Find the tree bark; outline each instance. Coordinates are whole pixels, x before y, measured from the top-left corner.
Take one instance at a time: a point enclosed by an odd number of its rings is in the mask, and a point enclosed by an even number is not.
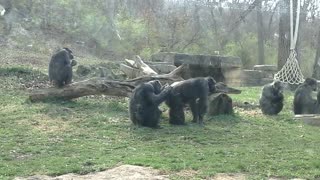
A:
[[[312,77],[318,79],[320,79],[320,30],[318,33],[317,43],[317,47],[315,59],[313,72]]]
[[[288,57],[289,57],[290,41],[290,24],[289,5],[289,1],[287,0],[285,0],[280,2],[280,11],[279,30],[278,50],[278,70],[282,70],[281,69],[284,65],[285,64]]]
[[[278,70],[279,70],[283,67],[286,62],[290,52],[290,40],[291,42],[290,35],[290,5],[289,0],[285,0],[280,2],[280,10],[279,31],[278,52]],[[297,1],[293,1],[293,23],[292,27],[294,28],[293,32],[295,32],[295,28],[297,13]],[[297,54],[297,58],[299,61],[300,54],[298,50],[299,42],[299,33],[300,29],[298,26],[298,36],[297,41],[295,46],[295,50]],[[301,23],[299,21],[299,27]],[[298,20],[301,21],[301,18]]]
[[[97,95],[104,94],[112,96],[128,97],[134,88],[130,83],[121,82],[117,81],[110,81],[103,78],[95,78],[83,81],[74,83],[61,89],[53,88],[44,89],[36,90],[30,94],[29,99],[33,102],[46,100],[51,99],[55,99],[68,100],[84,96],[91,95]]]
[[[260,1],[257,5],[257,22],[258,40],[258,63],[261,65],[265,64],[264,47],[264,29],[262,13],[261,9],[262,3],[262,1]]]
[[[116,81],[108,80],[104,78],[94,78],[74,83],[61,89],[53,88],[44,89],[36,90],[30,93],[29,98],[32,102],[42,101],[50,99],[56,99],[69,100],[84,96],[93,95],[99,95],[103,94],[111,96],[130,97],[133,89],[140,84],[146,82],[153,80],[160,80],[162,84],[167,83],[171,83],[177,81],[183,80],[180,75],[183,70],[188,67],[185,65],[181,65],[169,74],[160,75],[144,76],[129,80],[123,81]]]

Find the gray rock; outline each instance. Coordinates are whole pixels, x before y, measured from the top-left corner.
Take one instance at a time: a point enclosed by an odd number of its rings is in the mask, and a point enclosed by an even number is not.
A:
[[[255,65],[253,68],[253,70],[264,71],[269,71],[276,72],[277,70],[277,66],[275,65]]]

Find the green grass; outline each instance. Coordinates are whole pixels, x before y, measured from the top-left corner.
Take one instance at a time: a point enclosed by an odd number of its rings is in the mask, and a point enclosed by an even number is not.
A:
[[[188,125],[184,126],[172,126],[168,124],[168,115],[165,111],[161,125],[163,129],[138,128],[132,126],[128,117],[127,106],[127,99],[117,98],[80,98],[76,100],[67,102],[63,101],[40,103],[30,103],[27,99],[27,92],[19,87],[20,73],[27,80],[34,76],[34,72],[14,65],[8,69],[0,69],[0,179],[10,179],[16,176],[28,176],[37,174],[58,175],[69,173],[85,174],[91,172],[99,171],[122,164],[128,164],[154,167],[170,174],[183,170],[196,172],[195,177],[202,178],[210,177],[217,173],[243,173],[252,178],[259,179],[270,177],[282,177],[286,179],[295,177],[313,179],[320,177],[320,135],[318,127],[309,126],[293,120],[291,111],[292,93],[286,91],[286,104],[284,110],[277,116],[265,116],[257,109],[245,110],[237,108],[234,116],[206,117],[204,127],[190,123],[191,119],[189,112],[187,117]],[[258,88],[241,88],[244,93],[232,96],[234,102],[248,102],[257,104],[261,87]],[[184,178],[176,175],[170,176],[175,179]],[[163,108],[167,109],[164,104]]]

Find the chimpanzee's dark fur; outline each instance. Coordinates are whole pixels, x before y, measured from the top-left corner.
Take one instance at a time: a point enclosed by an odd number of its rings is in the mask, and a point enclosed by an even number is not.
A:
[[[317,100],[312,97],[312,91],[316,91],[317,89],[317,80],[312,78],[306,78],[306,79],[296,90],[294,96],[294,102],[293,100],[294,106],[294,114],[313,114],[315,113],[315,109],[317,102]]]
[[[314,113],[316,114],[320,114],[320,91],[318,91],[317,96],[317,101],[315,107]]]
[[[173,88],[166,102],[170,109],[169,112],[169,117],[170,115],[169,122],[172,124],[177,125],[181,125],[185,124],[184,108],[186,104],[189,104],[193,115],[193,122],[199,122],[201,125],[203,122],[203,117],[207,111],[208,103],[208,95],[216,90],[215,86],[216,82],[212,77],[198,77],[175,83],[171,85]]]
[[[275,115],[279,113],[283,108],[283,102],[284,98],[283,93],[283,84],[279,81],[275,81],[273,82],[265,85],[262,89],[262,91],[261,96],[259,101],[261,110],[262,110],[263,114],[270,115]]]
[[[161,83],[158,81],[149,81],[151,82],[144,83],[135,88],[130,99],[129,106],[129,110],[130,118],[133,123],[133,124],[138,125],[155,128],[159,128],[159,121],[161,113],[160,109],[158,108],[159,104],[166,100],[167,97],[172,88],[170,86],[162,88]]]
[[[71,50],[67,48],[63,48],[63,49],[58,50],[52,57],[49,64],[49,79],[55,86],[62,87],[65,85],[70,84],[72,81],[72,66],[73,66],[77,64],[75,60],[73,60],[74,56],[73,58],[72,52]]]

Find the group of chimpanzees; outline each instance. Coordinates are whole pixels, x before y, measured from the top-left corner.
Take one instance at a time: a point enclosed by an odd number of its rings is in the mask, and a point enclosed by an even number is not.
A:
[[[192,122],[198,122],[199,124],[203,124],[203,118],[207,110],[208,102],[208,96],[213,93],[217,92],[216,86],[216,81],[211,77],[199,77],[177,82],[176,82],[169,86],[168,85],[162,86],[160,82],[156,80],[144,83],[135,88],[130,98],[129,107],[130,120],[136,125],[155,128],[159,127],[161,112],[158,106],[165,101],[169,108],[169,123],[175,125],[181,125],[185,124],[184,108],[188,104],[190,107],[193,117]],[[49,79],[56,87],[62,87],[71,83],[72,79],[72,67],[76,65],[77,63],[74,59],[72,52],[69,48],[63,48],[56,51],[52,57],[49,64]],[[313,114],[320,113],[320,90],[318,93],[317,100],[312,97],[312,92],[317,90],[317,80],[312,78],[306,78],[305,82],[300,85],[296,90],[294,96],[294,114]],[[268,115],[277,115],[283,108],[284,95],[283,94],[283,84],[279,81],[275,81],[264,86],[262,90],[261,96],[259,101],[262,112]]]
[[[317,95],[317,99],[312,98],[312,92],[317,90],[317,80],[312,78],[306,78],[304,82],[300,85],[298,87],[295,92],[294,96],[293,105],[293,110],[294,114],[316,114],[320,113],[320,90]],[[279,81],[273,81],[275,82],[265,85],[262,89],[261,97],[259,101],[262,112],[267,115],[276,115],[282,110],[284,97],[283,92],[283,84]]]
[[[193,117],[193,122],[197,122],[203,125],[203,118],[207,110],[208,102],[208,96],[216,91],[215,85],[216,81],[211,77],[198,77],[174,83],[169,86],[162,86],[159,81],[152,81],[142,84],[135,88],[132,95],[130,99],[129,108],[130,118],[132,122],[136,125],[145,126],[155,128],[159,127],[159,123],[161,112],[158,107],[164,100],[170,109],[169,112],[169,123],[176,125],[181,125],[185,124],[184,107],[188,104],[191,109]]]
[[[161,112],[158,107],[162,102],[166,101],[166,103],[170,108],[170,123],[172,124],[181,125],[185,123],[184,112],[184,108],[186,104],[189,104],[193,115],[193,122],[198,122],[202,125],[204,115],[206,112],[208,104],[208,96],[216,91],[215,85],[216,81],[211,77],[200,77],[174,83],[170,86],[166,85],[162,87],[160,81],[152,81],[142,84],[135,88],[130,98],[129,109],[130,118],[134,125],[138,125],[155,128],[159,127],[159,123]],[[56,86],[60,88],[71,83],[72,81],[72,67],[78,63],[74,59],[72,52],[69,48],[63,48],[56,51],[51,58],[49,65],[49,80]]]

